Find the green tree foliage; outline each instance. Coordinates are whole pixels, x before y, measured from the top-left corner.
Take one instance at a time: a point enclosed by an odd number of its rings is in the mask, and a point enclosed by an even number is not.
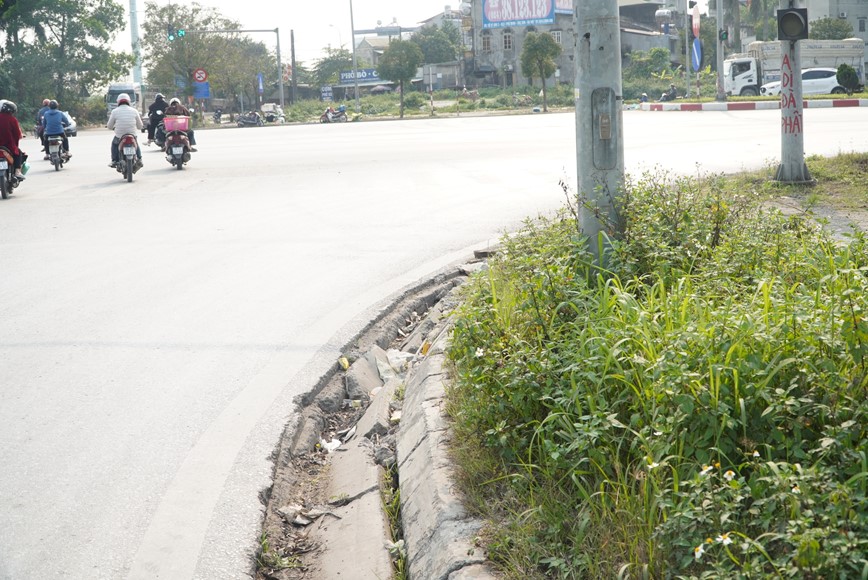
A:
[[[63,107],[72,109],[99,86],[123,75],[132,63],[132,55],[112,51],[108,48],[114,37],[124,26],[124,11],[122,6],[112,0],[18,0],[3,3],[0,7],[0,28],[4,33],[4,42],[0,59],[0,67],[5,72],[0,78],[0,92],[8,98],[17,101],[22,115],[27,115],[40,104],[43,98],[54,98],[61,102]]]
[[[520,58],[522,73],[531,79],[531,85],[533,77],[539,77],[542,83],[543,101],[543,111],[547,113],[547,94],[546,79],[553,75],[557,68],[555,60],[562,53],[562,48],[549,33],[528,32],[524,41]]]
[[[381,57],[378,66],[378,72],[380,77],[391,81],[398,82],[401,97],[400,104],[400,119],[404,116],[404,92],[405,83],[409,82],[415,75],[419,66],[423,63],[424,57],[422,52],[418,45],[411,41],[398,40],[392,41]]]
[[[814,39],[840,40],[853,37],[854,33],[853,27],[848,21],[843,19],[827,17],[815,20],[809,23],[809,38]]]
[[[421,28],[411,36],[411,41],[417,44],[423,53],[424,59],[424,63],[439,63],[455,61],[457,53],[457,45],[444,30],[433,25],[429,25]]]
[[[257,74],[262,72],[269,88],[277,84],[277,72],[276,56],[269,52],[263,43],[254,41],[237,33],[203,33],[189,32],[183,37],[170,42],[166,40],[167,27],[183,27],[187,30],[238,30],[240,23],[224,17],[218,10],[197,3],[162,5],[150,1],[146,6],[147,16],[143,28],[143,44],[148,71],[148,85],[168,94],[193,95],[193,73],[198,67],[207,70],[212,95],[231,97],[242,94],[246,103],[255,101],[258,92]]]
[[[842,64],[838,66],[836,78],[839,84],[847,90],[847,94],[850,95],[859,88],[860,83],[858,74],[854,68],[846,64]]]
[[[339,82],[339,75],[341,71],[353,70],[352,55],[350,51],[342,48],[338,49],[327,46],[324,50],[325,56],[314,63],[313,72],[315,83],[319,86],[333,85]]]
[[[779,5],[778,0],[753,0],[745,10],[746,22],[753,27],[757,40],[774,40],[777,36],[777,27],[775,11]]]

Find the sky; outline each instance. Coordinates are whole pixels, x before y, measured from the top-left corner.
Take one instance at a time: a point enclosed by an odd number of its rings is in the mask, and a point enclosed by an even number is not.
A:
[[[446,5],[458,10],[460,2],[445,0],[286,0],[282,3],[275,0],[200,0],[198,4],[214,7],[225,16],[241,22],[242,28],[272,30],[279,27],[282,62],[290,62],[290,31],[294,30],[296,61],[309,63],[323,56],[323,50],[326,46],[351,48],[350,2],[356,30],[376,28],[378,21],[387,26],[395,19],[400,26],[415,27],[421,21],[443,12]],[[131,51],[131,36],[128,28],[119,33],[114,44],[120,50]],[[273,48],[276,42],[276,35],[272,33],[255,33],[248,36]],[[135,0],[140,29],[145,16],[145,0]],[[127,19],[129,23],[130,0],[116,0],[125,6]],[[159,5],[170,5],[169,0],[155,0]]]

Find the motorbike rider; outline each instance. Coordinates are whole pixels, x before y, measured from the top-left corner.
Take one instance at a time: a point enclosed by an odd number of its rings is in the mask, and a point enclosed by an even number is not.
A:
[[[22,166],[27,156],[19,147],[20,140],[24,136],[19,123],[14,115],[17,111],[17,107],[15,103],[10,101],[3,101],[0,105],[0,146],[7,148],[13,157],[14,176],[20,180],[24,180],[25,178],[21,171]]]
[[[176,98],[172,98],[169,103],[169,107],[165,110],[166,115],[176,115],[191,116],[189,109],[182,105],[180,99]],[[196,152],[197,150],[195,146],[196,144],[193,127],[189,127],[186,132],[191,146],[190,149],[191,152]]]
[[[72,157],[69,153],[69,143],[64,128],[70,124],[58,108],[58,104],[56,100],[51,100],[49,104],[49,110],[43,116],[44,135],[46,143],[49,137],[56,135],[62,137],[63,149],[67,157]]]
[[[120,161],[118,147],[121,137],[127,134],[134,135],[144,127],[143,121],[137,110],[130,106],[130,96],[124,92],[117,96],[117,107],[112,111],[107,124],[108,129],[114,130],[114,136],[111,147],[111,156],[112,162],[108,165],[114,169]],[[142,168],[142,163],[141,150],[137,142],[137,168]]]
[[[154,103],[149,106],[148,113],[149,120],[148,129],[148,144],[154,141],[154,133],[160,121],[162,120],[166,113],[165,112],[169,105],[167,103],[163,94],[157,93]]]
[[[50,99],[43,99],[42,106],[38,111],[36,115],[37,136],[41,141],[45,154],[44,159],[48,161],[49,157],[46,142],[44,136],[44,129],[43,116],[49,109]]]

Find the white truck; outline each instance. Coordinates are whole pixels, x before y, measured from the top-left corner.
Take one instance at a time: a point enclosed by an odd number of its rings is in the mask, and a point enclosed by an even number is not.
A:
[[[724,60],[724,88],[727,95],[744,96],[756,96],[760,94],[760,87],[764,84],[780,80],[781,54],[781,41],[756,41],[749,44],[746,53],[732,55]],[[840,64],[847,64],[855,69],[861,84],[865,84],[865,43],[860,37],[841,40],[803,40],[799,42],[802,69],[821,67],[837,68]]]
[[[123,93],[128,94],[131,100],[130,104],[133,108],[137,108],[141,101],[141,87],[139,83],[124,82],[126,83],[114,83],[109,85],[106,95],[107,112],[110,117],[111,112],[117,105],[116,100],[118,96]]]

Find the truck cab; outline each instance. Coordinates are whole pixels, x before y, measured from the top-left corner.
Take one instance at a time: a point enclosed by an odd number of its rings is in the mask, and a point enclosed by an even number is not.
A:
[[[762,76],[758,61],[754,58],[747,56],[728,58],[724,63],[724,89],[726,94],[730,96],[755,96],[759,95],[760,83]]]
[[[117,97],[121,94],[125,93],[129,95],[130,99],[130,106],[137,109],[141,101],[141,86],[137,83],[114,83],[109,86],[106,95],[107,116],[111,116],[111,112],[117,105]]]

